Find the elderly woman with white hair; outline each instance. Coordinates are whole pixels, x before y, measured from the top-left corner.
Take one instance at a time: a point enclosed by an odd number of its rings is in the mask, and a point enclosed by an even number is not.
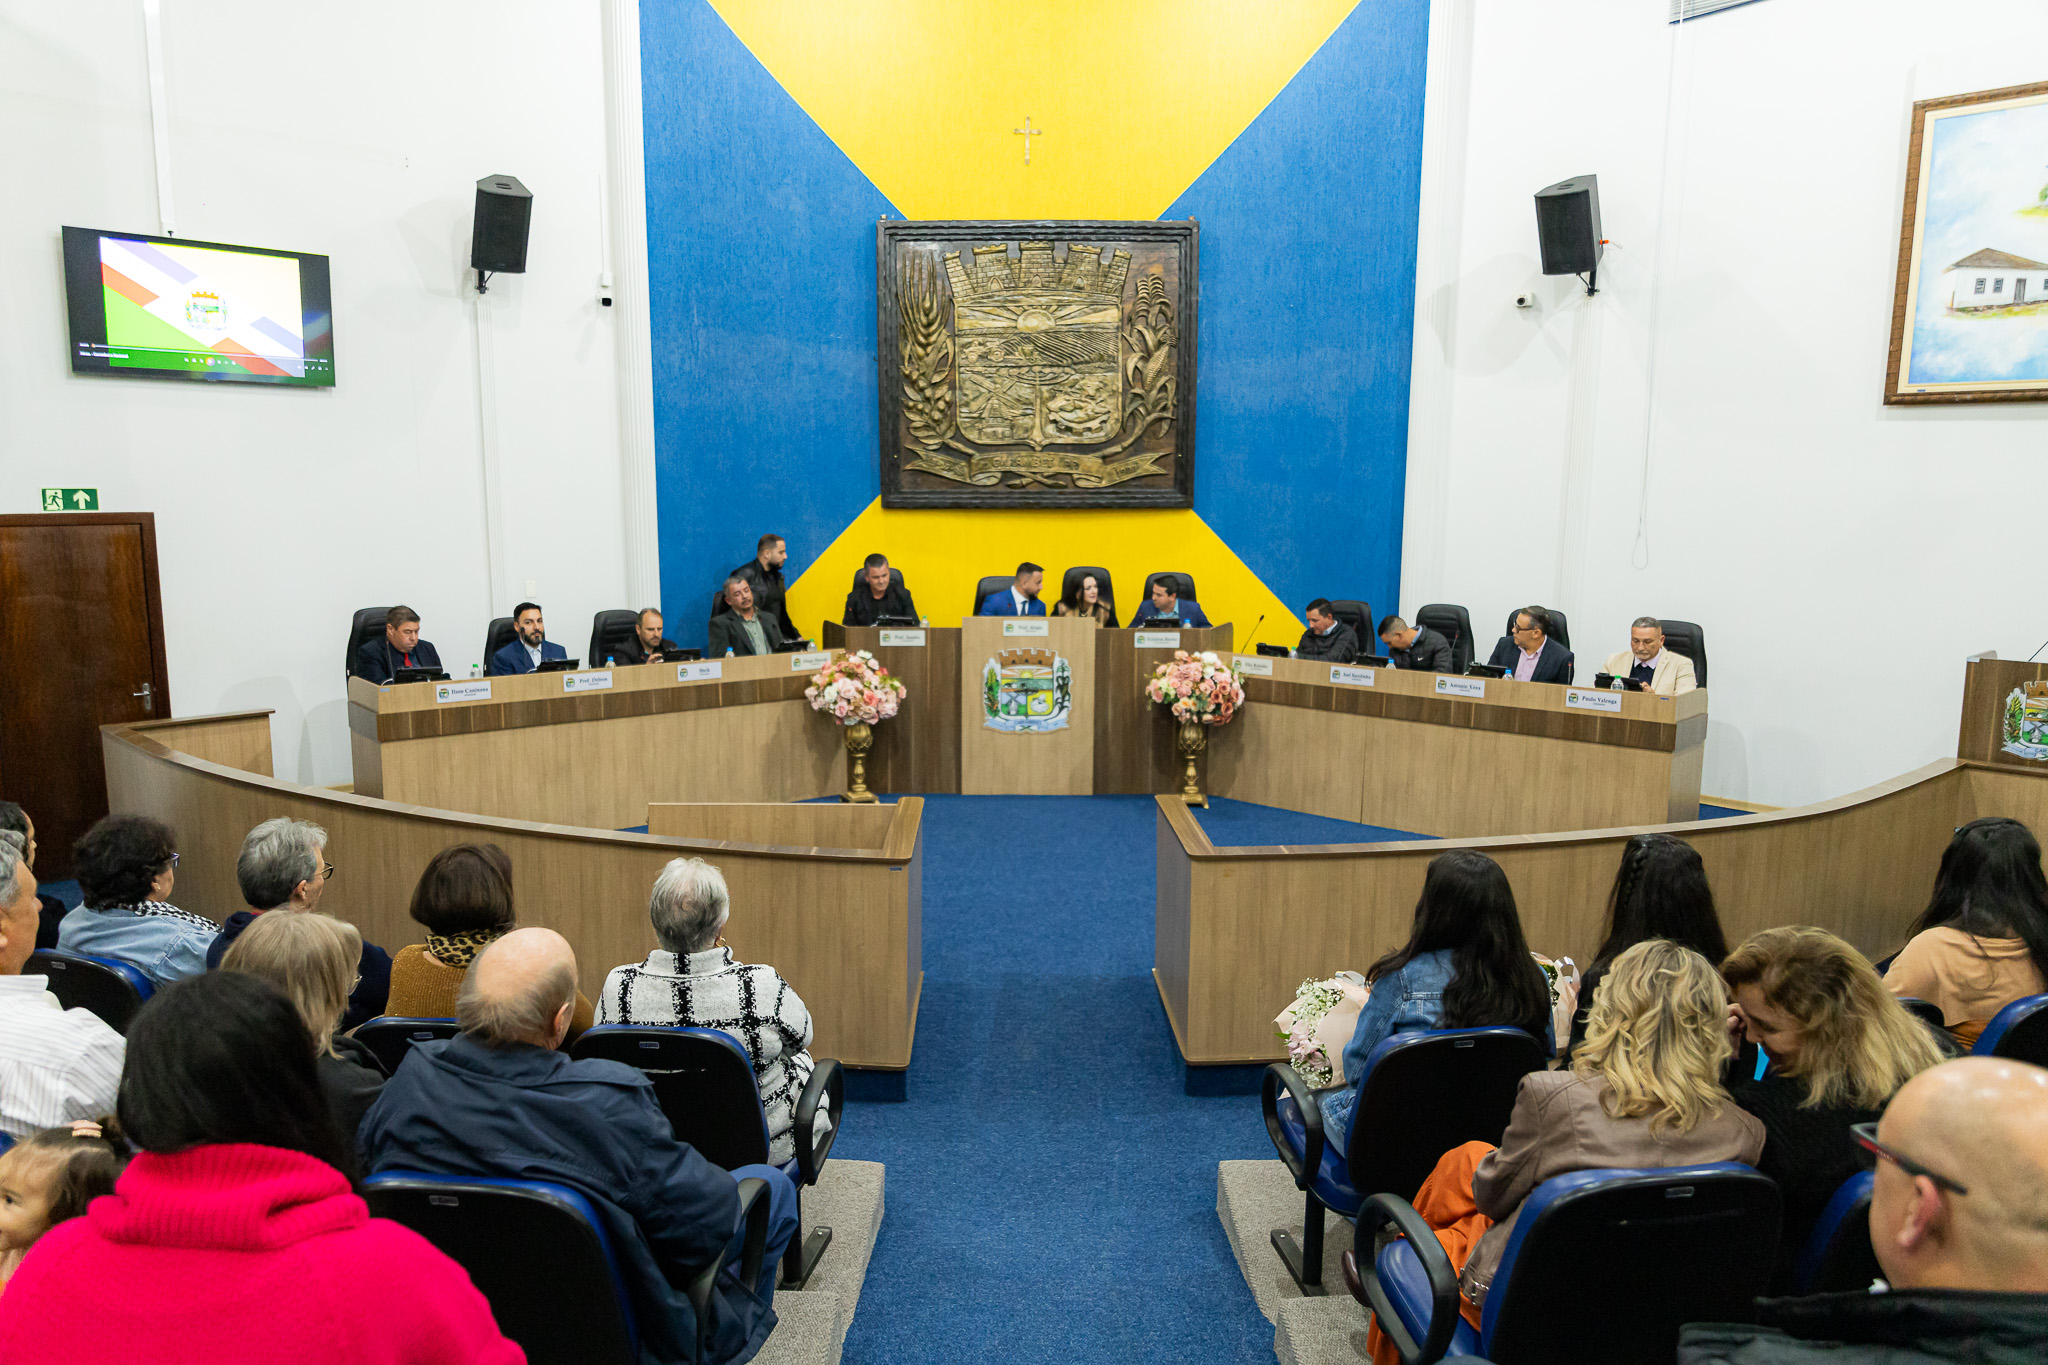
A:
[[[641,963],[615,967],[607,976],[595,1010],[597,1024],[710,1028],[729,1033],[749,1052],[770,1132],[771,1163],[780,1165],[794,1158],[793,1120],[795,1105],[814,1068],[807,1049],[813,1037],[812,1021],[802,1000],[771,966],[737,962],[721,936],[730,914],[730,895],[721,872],[698,857],[669,861],[653,885],[648,912],[659,946]]]

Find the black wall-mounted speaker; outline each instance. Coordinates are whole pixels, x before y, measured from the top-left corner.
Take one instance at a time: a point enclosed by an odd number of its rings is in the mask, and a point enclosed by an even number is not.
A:
[[[515,176],[492,174],[477,181],[473,227],[471,267],[485,273],[521,273],[525,272],[532,202],[532,195]]]
[[[1535,194],[1535,202],[1542,266],[1544,275],[1577,275],[1595,272],[1602,255],[1602,235],[1596,175],[1582,175],[1546,187]]]

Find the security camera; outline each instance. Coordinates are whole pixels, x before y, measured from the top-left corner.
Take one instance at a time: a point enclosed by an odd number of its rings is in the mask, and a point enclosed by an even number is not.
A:
[[[1533,290],[1526,290],[1515,295],[1514,304],[1519,309],[1526,309],[1536,306],[1537,298]]]

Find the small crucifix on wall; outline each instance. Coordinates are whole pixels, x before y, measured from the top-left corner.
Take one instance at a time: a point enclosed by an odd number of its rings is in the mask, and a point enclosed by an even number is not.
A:
[[[1046,130],[1033,128],[1028,114],[1023,127],[1013,130],[1013,134],[1021,135],[1025,138],[1024,149],[1024,163],[1027,167],[1031,161],[1030,150],[1030,139],[1034,136],[1041,136],[1045,135]]]

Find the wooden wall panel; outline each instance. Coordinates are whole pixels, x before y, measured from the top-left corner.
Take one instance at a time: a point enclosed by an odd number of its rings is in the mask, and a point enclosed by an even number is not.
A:
[[[961,792],[979,794],[1087,795],[1093,791],[1096,694],[1094,637],[1100,629],[1093,621],[1067,617],[1046,618],[1047,636],[1004,638],[1003,624],[1018,618],[968,617],[962,627],[960,674],[961,701],[960,752]],[[1009,649],[1050,649],[1070,666],[1072,697],[1067,727],[1056,731],[1027,733],[999,731],[984,725],[983,678],[986,663]]]
[[[905,682],[906,698],[895,717],[874,727],[874,744],[867,760],[867,785],[878,793],[957,793],[960,789],[960,627],[920,627],[927,643],[922,646],[882,646],[878,628],[849,628],[827,621],[822,639],[828,647],[870,651],[881,665]]]
[[[894,804],[790,804],[777,803],[655,804],[647,807],[648,834],[791,847],[881,850],[897,814]]]
[[[1228,623],[1210,628],[1167,631],[1099,630],[1096,647],[1096,716],[1093,790],[1098,794],[1154,794],[1181,790],[1184,766],[1177,752],[1177,725],[1165,710],[1146,698],[1143,690],[1158,665],[1170,662],[1177,649],[1193,653],[1229,649],[1235,629]],[[1137,647],[1137,636],[1142,633],[1150,639],[1178,636],[1178,645]]]

